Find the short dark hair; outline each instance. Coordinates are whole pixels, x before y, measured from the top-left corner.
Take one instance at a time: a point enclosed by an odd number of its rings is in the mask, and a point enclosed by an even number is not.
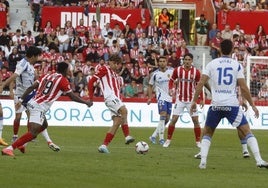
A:
[[[61,62],[57,64],[57,72],[63,74],[65,74],[69,66],[69,64],[65,62]]]
[[[184,60],[186,56],[187,58],[187,56],[191,58],[192,60],[193,58],[193,54],[189,53],[186,53],[183,57]]]
[[[109,57],[109,61],[113,61],[117,63],[122,63],[122,58],[119,56],[115,54],[114,54]]]
[[[42,54],[42,53],[41,49],[35,46],[30,46],[26,52],[26,57],[30,58],[34,56],[38,56]]]
[[[223,55],[228,55],[232,52],[233,48],[233,42],[231,40],[227,39],[226,39],[224,40],[220,43],[220,45],[221,51]]]

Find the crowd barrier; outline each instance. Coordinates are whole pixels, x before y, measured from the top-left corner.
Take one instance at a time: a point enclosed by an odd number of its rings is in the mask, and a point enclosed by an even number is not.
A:
[[[6,24],[7,19],[6,15],[6,11],[0,11],[0,27],[1,29],[6,27],[6,26],[7,22]]]
[[[112,121],[110,116],[110,112],[101,100],[94,103],[91,108],[87,108],[87,106],[83,104],[78,103],[69,101],[56,101],[46,115],[48,122],[49,126],[83,126],[87,127],[100,126],[112,126]],[[128,118],[130,127],[156,127],[158,123],[159,119],[157,105],[155,102],[149,105],[146,104],[146,102],[137,102],[134,100],[129,99],[125,104],[128,109]],[[268,107],[263,106],[259,106],[258,108],[260,112],[260,116],[257,120],[250,108],[247,113],[247,118],[252,129],[268,129]],[[15,115],[13,100],[7,99],[1,100],[4,114],[4,125],[12,125]],[[189,115],[186,111],[179,119],[175,127],[186,128],[193,128],[193,124]],[[201,126],[204,126],[206,115],[209,105],[205,105],[203,109],[198,109],[199,115],[199,119]],[[219,124],[218,128],[230,129],[232,127],[225,118]],[[26,125],[27,121],[26,115],[24,112],[21,122],[22,125]]]
[[[217,23],[220,30],[223,30],[225,25],[228,24],[230,25],[233,30],[238,22],[240,24],[240,28],[244,30],[246,34],[256,34],[256,32],[259,24],[263,26],[265,31],[268,31],[268,24],[266,24],[266,20],[268,20],[268,11],[232,11],[224,12],[226,11],[221,11],[219,12],[218,13],[218,21]]]
[[[145,9],[123,9],[117,8],[113,9],[107,8],[100,8],[99,12],[96,8],[90,8],[87,17],[84,13],[84,7],[73,6],[71,7],[57,7],[45,6],[42,10],[42,27],[44,27],[47,21],[51,21],[54,28],[59,24],[62,28],[67,20],[71,21],[74,28],[78,25],[81,18],[84,19],[84,26],[91,26],[92,19],[99,21],[99,25],[102,29],[106,23],[110,23],[112,29],[117,22],[122,29],[128,23],[131,28],[136,28],[137,22],[142,22],[143,26],[145,27],[149,24],[150,16],[149,10]]]

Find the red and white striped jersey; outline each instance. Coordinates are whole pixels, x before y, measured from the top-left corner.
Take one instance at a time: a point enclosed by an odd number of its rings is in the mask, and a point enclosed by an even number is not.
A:
[[[70,84],[67,78],[65,77],[61,74],[57,73],[52,73],[54,74],[48,74],[44,75],[38,79],[39,85],[35,96],[34,99],[35,102],[41,105],[47,110],[48,110],[55,100],[57,100],[62,94],[63,93],[68,93],[72,91],[71,88]]]
[[[177,86],[176,89],[177,95],[176,100],[178,100],[184,102],[191,102],[193,98],[195,90],[195,88],[201,77],[201,74],[199,70],[193,66],[188,70],[185,69],[184,66],[179,66],[178,68],[174,69],[173,73],[169,82],[169,90],[173,89],[174,87],[174,82],[176,81]],[[203,98],[202,94],[201,93],[201,98]]]
[[[118,96],[116,97],[120,98],[120,85],[118,77],[119,77],[109,66],[105,65],[104,65],[102,66],[101,66],[97,69],[95,74],[94,75],[90,80],[88,84],[89,96],[91,100],[92,100],[94,92],[94,81],[95,83],[98,79],[99,81],[100,87],[102,91],[104,98],[105,99],[110,96],[113,95]]]

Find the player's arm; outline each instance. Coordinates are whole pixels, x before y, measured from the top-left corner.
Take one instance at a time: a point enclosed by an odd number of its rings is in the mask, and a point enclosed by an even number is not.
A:
[[[2,93],[3,89],[4,88],[16,79],[19,75],[17,73],[13,73],[8,79],[1,83],[3,84],[0,84],[0,93]]]
[[[203,87],[207,82],[209,78],[207,75],[203,74],[201,77],[201,78],[196,87],[196,88],[192,102],[190,110],[190,114],[191,114],[195,111],[196,111],[197,108],[196,103],[201,92],[203,92]]]
[[[70,97],[71,100],[79,103],[85,104],[89,107],[90,107],[94,104],[93,103],[92,101],[87,101],[74,94],[72,90],[69,90],[71,91],[66,93],[66,94],[69,98]]]
[[[153,85],[149,84],[148,89],[148,97],[147,104],[149,105],[151,102],[152,97],[153,93]]]
[[[174,90],[174,83],[178,77],[177,69],[174,69],[171,77],[168,84],[169,91],[169,95],[172,96],[173,96]]]
[[[243,78],[238,78],[237,81],[238,86],[240,86],[241,93],[243,98],[248,102],[255,114],[255,117],[258,118],[259,116],[259,112],[254,103],[251,96],[250,91],[247,85],[246,84],[245,79]]]

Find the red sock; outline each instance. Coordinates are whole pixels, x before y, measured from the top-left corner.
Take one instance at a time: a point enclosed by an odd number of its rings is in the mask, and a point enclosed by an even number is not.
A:
[[[19,130],[20,124],[20,119],[19,121],[15,120],[13,122],[13,134],[16,135],[17,135]]]
[[[103,144],[107,146],[112,140],[114,136],[113,134],[109,133],[107,133],[105,138]]]
[[[195,127],[194,130],[195,138],[196,142],[200,142],[201,132],[201,128],[199,127]]]
[[[12,144],[13,149],[15,149],[20,146],[21,146],[35,138],[35,136],[34,138],[31,132],[27,132],[27,133],[23,135]]]
[[[167,139],[171,140],[171,139],[173,135],[174,129],[175,131],[175,126],[171,125],[169,125],[168,128],[168,132]]]
[[[127,137],[129,134],[129,128],[127,124],[125,124],[121,126],[124,136]]]

